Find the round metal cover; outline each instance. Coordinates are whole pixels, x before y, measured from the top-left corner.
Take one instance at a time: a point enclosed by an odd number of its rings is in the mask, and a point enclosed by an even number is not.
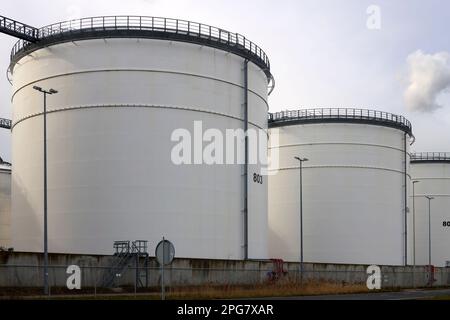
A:
[[[175,256],[175,250],[174,246],[170,241],[166,240],[161,240],[158,244],[155,251],[155,255],[158,262],[160,264],[168,265],[168,264],[172,263],[173,260]]]

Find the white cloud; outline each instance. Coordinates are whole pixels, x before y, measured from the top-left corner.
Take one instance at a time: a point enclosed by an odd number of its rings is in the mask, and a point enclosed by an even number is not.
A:
[[[450,91],[450,54],[447,52],[441,52],[434,54],[426,54],[419,50],[408,56],[407,60],[408,68],[408,86],[404,95],[405,103],[408,109],[412,111],[432,112],[442,107],[437,100],[440,94]]]

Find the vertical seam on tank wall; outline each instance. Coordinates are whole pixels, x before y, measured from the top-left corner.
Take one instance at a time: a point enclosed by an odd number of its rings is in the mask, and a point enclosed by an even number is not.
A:
[[[366,166],[350,165],[319,165],[315,166],[306,166],[302,168],[305,169],[315,169],[330,168],[334,168],[355,169],[361,169],[378,170],[394,172],[399,173],[403,175],[405,171],[395,169],[379,167]],[[282,168],[270,169],[268,170],[273,172],[280,171],[294,170],[298,170],[298,167],[280,167]],[[410,176],[409,173],[408,176]]]
[[[17,93],[26,87],[32,85],[41,81],[62,77],[80,74],[94,73],[111,72],[139,72],[160,73],[175,74],[179,75],[196,77],[224,83],[243,89],[243,86],[229,81],[217,78],[196,74],[166,70],[156,70],[134,69],[103,69],[99,70],[87,70],[58,74],[50,76],[35,80],[23,85],[16,90],[14,92],[11,97],[11,103],[13,103],[14,98]],[[267,108],[269,108],[268,101],[258,93],[250,89],[248,91],[252,93],[259,98],[264,102]]]
[[[404,265],[407,266],[408,264],[408,209],[409,211],[408,204],[408,165],[407,138],[407,134],[405,131],[404,136],[404,158],[403,162],[404,168],[403,167],[404,173],[403,189],[404,195],[404,249],[405,253],[404,254]]]
[[[347,145],[366,146],[375,147],[386,148],[404,152],[403,149],[385,145],[372,144],[362,143],[347,143],[341,142],[343,143],[335,142],[319,142],[317,143],[312,143],[292,144],[288,144],[268,147],[268,149],[278,149],[299,146],[305,146],[326,145]]]
[[[187,111],[204,113],[222,116],[240,121],[244,121],[244,119],[234,116],[223,113],[207,110],[195,108],[183,107],[173,106],[151,105],[132,105],[122,104],[120,105],[95,105],[81,106],[77,106],[55,109],[47,111],[47,114],[75,110],[87,109],[102,108],[148,108],[163,109],[180,110]],[[38,113],[34,113],[20,119],[16,121],[12,124],[11,129],[12,131],[16,125],[28,119],[43,115],[43,111]],[[263,130],[265,129],[253,122],[248,123],[259,129]]]
[[[249,256],[249,247],[248,234],[249,230],[248,226],[249,208],[248,194],[249,190],[249,178],[248,174],[249,170],[248,158],[249,156],[248,139],[248,135],[246,135],[244,141],[245,154],[244,173],[244,222],[244,260],[248,260]],[[244,102],[242,106],[244,107],[244,132],[248,132],[249,119],[248,118],[248,94],[249,90],[248,86],[249,82],[248,66],[249,60],[245,58],[243,72],[244,70],[244,83],[243,87],[244,91]]]

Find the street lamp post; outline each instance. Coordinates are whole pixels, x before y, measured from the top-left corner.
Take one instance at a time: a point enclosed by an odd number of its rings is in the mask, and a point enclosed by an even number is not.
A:
[[[428,215],[429,219],[428,234],[428,250],[429,248],[428,252],[429,256],[428,257],[429,277],[429,285],[431,286],[433,281],[432,277],[431,262],[431,253],[432,255],[431,248],[432,250],[431,245],[431,200],[435,199],[433,198],[435,197],[427,196],[426,197],[428,200]]]
[[[421,182],[416,180],[417,181],[412,181],[413,189],[413,286],[415,289],[415,282],[416,264],[416,244],[415,225],[415,184]]]
[[[45,90],[37,86],[33,86],[33,89],[43,93],[44,101],[44,109],[43,113],[44,123],[44,158],[44,294],[47,295],[49,294],[48,271],[48,241],[47,218],[47,127],[46,123],[47,119],[46,118],[47,114],[46,105],[46,98],[47,94],[51,95],[57,93],[57,91],[53,89]]]
[[[305,162],[309,160],[306,158],[294,157],[295,159],[299,161],[299,172],[300,182],[299,186],[300,192],[299,190],[300,212],[300,233],[299,231],[300,237],[300,278],[302,283],[303,281],[303,265],[304,261],[303,256],[303,210],[302,189],[302,176],[303,162]]]

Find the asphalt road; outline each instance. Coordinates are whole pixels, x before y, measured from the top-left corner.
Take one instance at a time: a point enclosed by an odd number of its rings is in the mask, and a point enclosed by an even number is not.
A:
[[[333,295],[309,296],[290,297],[278,298],[272,298],[270,299],[281,300],[413,300],[439,297],[444,296],[450,296],[450,289],[439,289],[435,290],[408,290],[397,292],[385,292],[373,293],[355,294]]]

